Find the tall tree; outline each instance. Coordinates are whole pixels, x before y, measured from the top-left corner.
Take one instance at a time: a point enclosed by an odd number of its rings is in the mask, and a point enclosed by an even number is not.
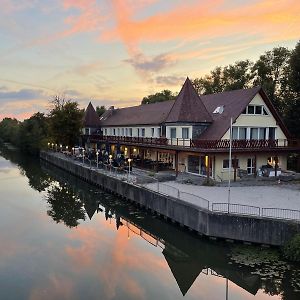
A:
[[[54,142],[72,146],[78,141],[78,138],[83,127],[83,119],[84,111],[78,108],[78,103],[70,100],[66,100],[56,95],[54,99],[51,103],[52,107],[49,113],[49,126],[50,134]]]
[[[170,90],[164,90],[160,92],[157,92],[159,93],[149,95],[143,98],[141,104],[148,104],[157,102],[161,102],[170,100],[174,100],[176,97],[175,93],[174,95]]]
[[[0,123],[0,140],[2,140],[5,142],[9,142],[15,144],[17,143],[18,139],[18,133],[20,122],[16,119],[8,118],[4,118]]]
[[[31,117],[20,124],[19,133],[19,138],[18,143],[20,148],[24,151],[33,154],[38,154],[40,149],[45,148],[47,144],[48,128],[47,119],[43,113],[38,112]]]
[[[284,47],[277,47],[270,50],[261,55],[253,67],[253,72],[255,75],[255,79],[254,84],[262,86],[269,97],[273,102],[277,108],[281,113],[284,109],[284,104],[282,100],[282,96],[286,94],[287,86],[286,78],[288,77],[289,68],[290,50]]]
[[[289,62],[290,74],[289,80],[291,89],[293,93],[294,93],[296,97],[300,98],[300,41],[299,41],[296,46],[294,50],[292,52],[291,57]]]

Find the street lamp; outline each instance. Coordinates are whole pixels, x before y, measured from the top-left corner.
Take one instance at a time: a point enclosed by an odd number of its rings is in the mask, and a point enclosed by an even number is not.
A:
[[[50,142],[48,142],[48,147],[50,150]]]
[[[96,151],[96,155],[97,163],[97,167],[98,169],[99,159],[98,161],[99,151]]]
[[[84,164],[85,150],[85,149],[82,150],[83,160],[83,164]]]
[[[132,160],[131,158],[128,158],[128,164],[129,170],[128,168],[128,173],[130,176],[130,164]]]
[[[112,156],[110,153],[109,158],[110,167],[110,171],[111,173],[112,165]]]
[[[53,151],[54,147],[54,143],[51,144],[52,147],[51,147]]]
[[[76,148],[72,147],[72,155],[75,155],[75,149]]]
[[[55,144],[55,149],[57,153],[57,146],[59,145]]]
[[[66,146],[66,151],[68,151],[68,146]]]

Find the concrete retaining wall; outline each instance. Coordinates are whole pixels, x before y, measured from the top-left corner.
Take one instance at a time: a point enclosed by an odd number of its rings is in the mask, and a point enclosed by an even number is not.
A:
[[[171,220],[207,236],[236,240],[255,243],[275,245],[277,246],[282,245],[296,233],[300,231],[300,224],[286,221],[233,215],[216,213],[201,209],[194,205],[169,196],[162,195],[147,189],[98,172],[86,166],[76,164],[71,161],[58,156],[50,152],[41,152],[41,158],[46,161],[90,183],[98,186],[108,191],[135,202],[146,208],[158,213]]]

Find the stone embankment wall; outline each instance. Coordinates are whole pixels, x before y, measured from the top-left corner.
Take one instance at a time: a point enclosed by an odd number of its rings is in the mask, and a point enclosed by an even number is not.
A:
[[[40,158],[94,185],[134,202],[179,224],[206,236],[255,243],[279,246],[283,244],[296,234],[300,232],[300,224],[281,220],[242,216],[233,215],[229,214],[217,213],[202,209],[195,205],[178,199],[149,190],[141,186],[126,182],[99,172],[92,168],[78,164],[49,152],[41,152]]]

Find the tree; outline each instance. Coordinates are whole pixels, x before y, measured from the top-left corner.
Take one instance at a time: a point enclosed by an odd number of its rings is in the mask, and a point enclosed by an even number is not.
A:
[[[252,70],[255,75],[254,85],[261,85],[271,100],[275,105],[279,111],[283,112],[285,103],[283,103],[282,98],[286,94],[288,87],[288,83],[286,79],[288,78],[289,66],[289,62],[291,51],[284,47],[276,47],[260,56],[256,63],[254,65]]]
[[[47,144],[48,127],[47,123],[47,119],[43,113],[38,112],[31,117],[20,124],[19,132],[18,145],[22,150],[31,154],[38,154],[40,149],[45,148]]]
[[[295,93],[296,97],[300,97],[300,41],[299,41],[296,46],[294,50],[292,52],[289,63],[290,73],[289,79],[292,92]]]
[[[66,100],[56,95],[54,99],[51,103],[52,107],[49,113],[49,127],[50,135],[54,142],[60,144],[71,145],[69,146],[75,145],[79,137],[81,130],[83,127],[83,119],[84,111],[78,108],[78,103],[70,100]]]
[[[106,109],[104,105],[100,106],[101,107],[97,106],[96,107],[96,113],[97,113],[99,117],[106,111]]]
[[[18,134],[19,126],[20,122],[16,119],[8,118],[4,118],[0,123],[0,139],[4,141],[5,142],[9,142],[15,144],[18,140]]]
[[[174,100],[176,97],[175,93],[174,95],[170,90],[164,90],[155,94],[149,95],[143,98],[141,104],[148,104],[157,102],[161,102],[170,100]]]

